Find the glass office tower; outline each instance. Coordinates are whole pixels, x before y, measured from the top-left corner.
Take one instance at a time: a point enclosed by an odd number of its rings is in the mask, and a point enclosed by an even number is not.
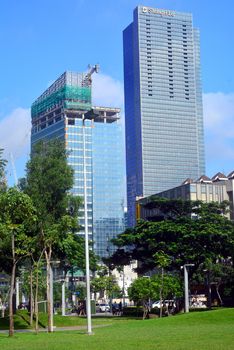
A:
[[[86,74],[73,72],[64,72],[32,105],[31,111],[32,121],[32,129],[31,142],[32,146],[40,140],[58,138],[64,140],[68,153],[68,162],[74,170],[74,185],[71,191],[74,195],[84,197],[84,158],[85,160],[87,200],[88,231],[95,253],[101,257],[107,256],[113,252],[114,248],[110,241],[118,234],[124,231],[124,210],[123,205],[125,188],[124,183],[124,155],[122,137],[122,127],[119,116],[120,110],[116,108],[100,107],[92,107],[91,100],[91,79]],[[84,234],[84,208],[80,207],[79,222],[81,226],[80,234]]]
[[[199,32],[193,26],[191,14],[138,6],[134,11],[133,22],[123,31],[124,59],[125,118],[126,132],[127,193],[128,207],[128,226],[135,225],[135,197],[148,196],[179,185],[187,178],[197,178],[205,172],[203,123],[201,78],[200,71],[200,55]]]

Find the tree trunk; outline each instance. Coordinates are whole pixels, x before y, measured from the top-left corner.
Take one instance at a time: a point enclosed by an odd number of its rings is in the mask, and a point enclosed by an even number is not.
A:
[[[11,280],[10,284],[9,301],[9,336],[13,336],[14,334],[14,327],[13,308],[13,298],[15,282],[16,263],[15,256],[15,245],[14,232],[12,235],[12,263],[13,263],[12,267]]]
[[[208,269],[207,276],[207,305],[210,310],[211,308],[211,287],[210,276],[210,272]]]
[[[38,274],[38,270],[39,268],[37,263],[36,270],[36,279],[35,296],[35,303],[34,307],[35,313],[35,331],[37,335],[39,330],[38,325],[39,318],[38,309],[38,286],[39,282],[38,279],[39,281]]]
[[[33,304],[34,306],[33,289],[33,268],[31,268],[30,275],[30,326],[34,325],[33,324],[33,317],[34,309]]]
[[[50,246],[48,249],[48,250],[49,251],[45,250],[46,264],[47,276],[46,276],[47,294],[47,304],[48,322],[48,333],[53,332],[52,312],[52,308],[51,291],[51,256],[52,250]]]
[[[217,295],[219,299],[221,307],[223,304],[223,302],[220,294],[219,291],[220,284],[217,283],[215,286]]]
[[[5,316],[5,304],[4,303],[2,304],[1,317],[4,318]]]
[[[143,320],[149,317],[149,310],[148,303],[147,302],[143,302]]]

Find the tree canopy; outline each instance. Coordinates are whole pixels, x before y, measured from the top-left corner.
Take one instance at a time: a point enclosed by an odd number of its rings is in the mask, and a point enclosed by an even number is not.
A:
[[[114,242],[118,248],[111,258],[112,262],[117,265],[125,264],[131,260],[138,260],[138,272],[143,273],[146,271],[151,270],[156,266],[154,255],[160,251],[170,258],[170,263],[167,269],[179,269],[181,265],[188,263],[194,263],[196,268],[208,259],[213,262],[222,257],[224,259],[234,255],[234,223],[227,219],[223,214],[227,211],[228,203],[211,203],[193,202],[189,201],[177,206],[182,209],[176,209],[177,205],[176,200],[172,203],[168,200],[156,200],[154,206],[160,210],[163,219],[160,221],[152,222],[139,220],[136,226],[127,230],[116,238]]]

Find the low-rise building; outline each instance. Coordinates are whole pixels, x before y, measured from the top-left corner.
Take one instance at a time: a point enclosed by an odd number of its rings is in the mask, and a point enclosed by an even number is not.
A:
[[[149,204],[155,196],[163,198],[173,199],[194,200],[200,200],[207,203],[212,202],[216,202],[220,203],[225,200],[230,202],[230,212],[228,215],[231,220],[234,220],[234,171],[226,176],[220,172],[216,174],[211,178],[204,175],[195,181],[189,178],[184,181],[181,185],[165,191],[158,193],[153,196],[145,197],[137,200],[136,209],[137,207],[137,217],[143,219],[148,220],[152,220],[159,213],[155,213],[158,209],[148,206],[150,205],[145,206],[145,204]]]

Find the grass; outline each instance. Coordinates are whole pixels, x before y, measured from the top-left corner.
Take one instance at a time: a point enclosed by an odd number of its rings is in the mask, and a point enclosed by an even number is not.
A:
[[[9,338],[4,334],[0,335],[1,350],[66,350],[73,350],[77,349],[82,350],[153,350],[155,349],[164,350],[234,350],[234,309],[221,309],[219,310],[186,314],[160,319],[144,320],[127,320],[124,318],[105,319],[103,318],[98,321],[103,323],[108,322],[109,327],[98,328],[94,329],[95,335],[91,336],[86,335],[84,331],[76,331],[56,332],[52,334],[42,333],[38,335],[27,333],[21,334],[17,333],[13,338]]]
[[[31,328],[25,320],[20,314],[16,314],[18,315],[14,315],[14,328],[17,329],[26,329]],[[9,328],[9,317],[4,317],[6,318],[0,318],[0,330],[8,330]]]
[[[64,317],[60,315],[54,315],[54,327],[65,327],[86,326],[87,322],[85,317],[72,316],[68,316]],[[16,330],[23,329],[34,329],[35,321],[32,328],[30,326],[30,318],[29,313],[25,310],[18,310],[16,315],[14,315],[14,327]],[[104,325],[108,324],[113,323],[114,317],[97,317],[93,316],[92,319],[92,325]],[[39,313],[39,328],[47,328],[48,317],[46,313]],[[0,330],[9,330],[9,317],[0,318]],[[119,320],[119,317],[116,318]]]

